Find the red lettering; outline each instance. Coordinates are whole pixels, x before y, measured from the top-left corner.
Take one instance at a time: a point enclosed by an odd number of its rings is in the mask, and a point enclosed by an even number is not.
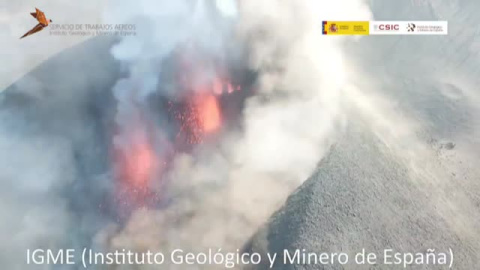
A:
[[[380,30],[387,30],[385,31],[394,30],[399,30],[399,25],[397,24],[380,24],[379,27]]]

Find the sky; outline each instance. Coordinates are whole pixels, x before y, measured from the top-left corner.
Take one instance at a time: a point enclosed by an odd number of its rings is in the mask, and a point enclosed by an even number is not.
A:
[[[64,24],[86,23],[89,24],[100,23],[106,2],[105,0],[95,0],[73,1],[60,0],[38,1],[28,0],[26,1],[2,1],[0,4],[0,38],[1,42],[0,57],[2,64],[0,67],[0,91],[6,88],[45,60],[67,48],[86,40],[86,37],[72,36],[50,36],[48,28],[36,34],[34,38],[29,37],[19,40],[21,36],[35,26],[37,22],[29,13],[34,12],[36,7],[43,11],[48,19],[52,19],[53,23]]]

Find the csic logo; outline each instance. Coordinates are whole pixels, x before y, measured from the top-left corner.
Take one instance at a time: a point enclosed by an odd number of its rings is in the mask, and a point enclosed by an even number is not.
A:
[[[375,25],[375,30],[386,31],[396,31],[400,30],[400,28],[399,24],[378,24],[380,25]]]
[[[407,27],[407,31],[410,32],[414,32],[416,27],[417,26],[413,23],[408,23]]]

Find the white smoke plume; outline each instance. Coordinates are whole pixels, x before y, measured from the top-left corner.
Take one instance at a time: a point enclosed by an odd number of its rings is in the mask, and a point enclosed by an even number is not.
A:
[[[120,114],[124,100],[118,93],[132,90],[121,83],[142,82],[143,88],[134,90],[140,99],[147,97],[161,82],[157,81],[158,62],[182,42],[193,40],[210,49],[208,53],[215,53],[229,42],[238,42],[238,47],[247,50],[249,68],[258,73],[257,94],[248,99],[243,114],[243,132],[226,135],[217,145],[204,145],[189,155],[176,156],[174,169],[169,173],[170,193],[173,202],[166,209],[156,210],[141,209],[134,213],[124,228],[110,228],[99,235],[98,242],[113,249],[129,248],[139,250],[169,250],[181,248],[191,251],[202,251],[208,248],[239,249],[284,201],[288,195],[314,172],[317,164],[329,148],[342,122],[341,100],[342,89],[348,82],[341,46],[345,39],[333,37],[322,37],[321,20],[369,20],[370,12],[362,0],[316,1],[300,0],[278,1],[270,0],[216,1],[218,9],[226,17],[233,20],[233,28],[217,26],[202,10],[209,1],[154,1],[142,0],[127,8],[116,3],[116,14],[137,14],[136,22],[146,21],[149,28],[139,27],[140,36],[125,39],[112,51],[114,56],[125,63],[130,71],[130,77],[117,85],[114,90],[119,99]]]

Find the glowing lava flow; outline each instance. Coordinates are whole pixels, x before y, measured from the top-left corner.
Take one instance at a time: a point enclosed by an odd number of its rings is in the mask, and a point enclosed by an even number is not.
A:
[[[183,103],[177,104],[169,103],[170,108],[168,108],[180,125],[180,129],[176,136],[177,144],[181,145],[185,142],[190,145],[195,145],[204,142],[205,137],[207,137],[220,131],[222,124],[222,111],[219,100],[222,94],[222,89],[225,84],[219,80],[214,82],[213,82],[211,87],[194,87],[191,95],[187,97]]]
[[[208,134],[216,131],[220,128],[221,124],[221,114],[219,104],[216,96],[209,94],[200,94],[195,97],[195,102],[198,114],[198,118],[199,124],[202,130],[206,134]]]
[[[117,180],[115,197],[120,206],[119,211],[127,213],[136,207],[154,205],[160,201],[162,196],[162,175],[169,167],[174,155],[181,152],[189,152],[196,146],[205,142],[212,142],[222,130],[223,121],[227,118],[227,107],[222,106],[228,96],[236,97],[232,93],[242,90],[240,86],[232,83],[228,77],[227,72],[223,72],[221,68],[212,69],[209,65],[209,61],[203,61],[193,53],[180,56],[180,70],[175,72],[176,84],[179,94],[174,97],[166,98],[161,100],[160,112],[164,114],[167,109],[166,115],[156,118],[155,112],[151,111],[147,103],[138,104],[132,98],[127,117],[123,119],[115,134],[117,140],[114,144],[114,168]],[[156,123],[166,124],[158,127]],[[203,67],[204,62],[208,65]]]
[[[141,135],[141,134],[135,134],[133,138],[127,147],[127,151],[123,154],[124,162],[123,166],[125,180],[126,180],[132,185],[138,187],[143,187],[148,184],[149,180],[152,179],[155,174],[156,168],[158,163],[158,159],[148,140],[145,135]]]
[[[116,176],[118,180],[116,187],[116,201],[121,206],[120,210],[128,213],[129,209],[141,206],[145,206],[154,201],[156,197],[155,191],[152,188],[152,184],[160,174],[163,167],[162,159],[156,152],[152,138],[153,134],[150,134],[148,127],[147,122],[143,121],[132,123],[128,130],[124,128],[118,134],[119,141],[114,145],[114,165]]]

